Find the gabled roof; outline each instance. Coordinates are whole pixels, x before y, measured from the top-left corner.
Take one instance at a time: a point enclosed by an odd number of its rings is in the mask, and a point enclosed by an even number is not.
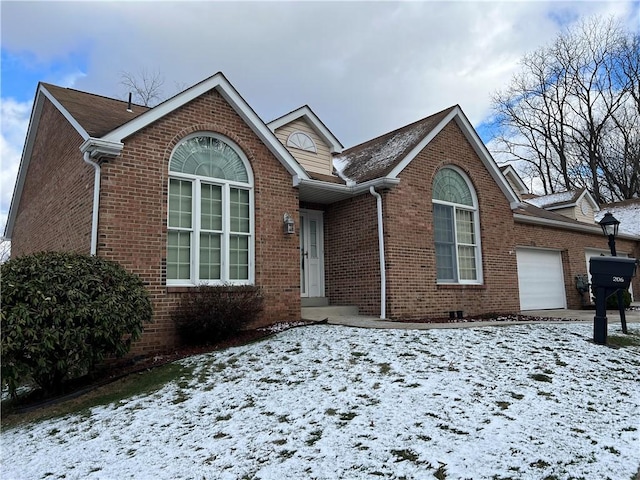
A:
[[[220,71],[214,75],[200,82],[158,105],[127,123],[115,129],[104,136],[103,140],[114,142],[122,142],[125,138],[142,129],[212,89],[216,90],[264,143],[271,152],[276,156],[291,175],[306,179],[308,176],[306,172],[249,105]]]
[[[271,130],[273,132],[279,128],[292,122],[299,119],[305,119],[311,127],[330,147],[330,153],[340,153],[344,147],[339,141],[312,110],[308,105],[305,105],[271,121],[267,125]]]
[[[585,187],[581,189],[555,193],[526,199],[526,202],[534,206],[548,210],[557,210],[576,206],[583,198],[587,200],[595,211],[599,209],[598,204]]]
[[[341,155],[334,157],[334,164],[340,175],[349,183],[357,184],[379,178],[396,179],[404,169],[444,128],[450,121],[455,121],[491,175],[510,203],[512,208],[516,207],[520,202],[517,196],[459,106],[456,105],[418,121],[343,151]]]
[[[516,186],[518,190],[516,191],[521,195],[525,195],[530,192],[520,176],[513,167],[512,165],[508,164],[499,167],[503,174],[507,179],[511,179],[512,186]]]
[[[128,102],[49,84],[41,82],[40,86],[54,98],[60,105],[83,129],[90,137],[101,137],[118,127],[126,123],[149,110],[149,107],[138,105],[132,105],[128,111]]]
[[[308,174],[228,81],[220,71],[214,75],[200,82],[153,108],[135,106],[132,112],[127,112],[127,103],[122,101],[43,83],[39,84],[31,115],[25,143],[5,230],[6,237],[10,238],[34,144],[44,103],[48,99],[71,124],[85,141],[81,148],[81,152],[90,152],[95,159],[104,154],[114,156],[122,149],[124,139],[212,89],[216,89],[289,172],[294,178],[302,180],[309,179]]]

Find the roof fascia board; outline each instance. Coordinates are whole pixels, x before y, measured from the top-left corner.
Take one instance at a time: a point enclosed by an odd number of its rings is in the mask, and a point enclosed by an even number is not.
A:
[[[42,84],[39,89],[46,98],[50,100],[53,105],[59,110],[66,119],[76,130],[81,136],[85,140],[91,136],[88,133],[70,113]]]
[[[292,176],[299,176],[302,178],[309,178],[308,174],[275,135],[257,115],[232,86],[225,80],[226,85],[218,88],[219,92],[256,134],[283,165]]]
[[[514,213],[514,220],[519,223],[538,225],[558,228],[561,229],[577,231],[587,233],[595,234],[602,237],[602,229],[597,225],[584,225],[568,223],[556,220],[530,216]],[[635,236],[621,233],[615,238],[630,240],[638,242],[640,238]]]
[[[514,181],[516,183],[522,194],[529,193],[529,190],[515,170],[510,164],[505,169],[503,173],[504,177],[505,176],[509,175]]]
[[[455,119],[458,125],[467,139],[471,144],[476,153],[480,158],[494,180],[510,203],[512,209],[515,205],[519,206],[521,202],[518,196],[500,170],[500,169],[495,161],[473,127],[460,108],[456,107],[455,112],[457,113]]]
[[[410,163],[440,132],[457,114],[458,109],[460,108],[456,107],[434,128],[404,157],[389,173],[386,177],[393,178],[397,178],[398,176]]]
[[[578,202],[576,201],[572,201],[574,202],[567,203],[563,203],[549,206],[545,207],[537,207],[542,209],[550,211],[564,209],[573,207],[577,207],[576,206]]]
[[[600,207],[591,194],[588,190],[584,189],[583,193],[579,196],[575,203],[578,204],[583,197],[585,199],[590,203],[592,208],[596,211],[600,211]]]
[[[305,105],[279,118],[272,121],[267,124],[268,128],[273,132],[277,129],[294,121],[301,118],[306,120],[317,134],[331,147],[331,153],[341,153],[344,147],[341,143],[307,105]]]
[[[308,178],[308,175],[288,151],[221,73],[217,73],[211,77],[195,85],[110,132],[102,138],[108,142],[121,143],[127,137],[147,126],[209,91],[215,88],[258,136],[279,160],[291,175],[298,175],[303,178]]]
[[[44,104],[45,99],[48,99],[60,112],[78,132],[85,140],[90,136],[81,126],[50,92],[41,84],[39,84],[36,93],[34,104],[31,113],[25,142],[23,148],[21,160],[5,227],[4,236],[7,240],[11,238],[17,212],[17,208],[19,204],[35,141]]]
[[[381,177],[358,184],[348,186],[330,183],[312,179],[305,179],[294,176],[293,185],[294,187],[298,187],[302,185],[306,185],[330,191],[343,193],[351,195],[357,195],[369,191],[370,186],[388,188],[392,187],[400,183],[400,179],[396,178]]]
[[[512,209],[517,208],[520,204],[520,200],[510,185],[495,161],[486,148],[458,105],[447,115],[440,122],[419,144],[414,147],[404,159],[396,165],[386,177],[396,178],[409,164],[444,128],[451,120],[455,120],[472,147],[483,163],[486,168],[509,202]]]

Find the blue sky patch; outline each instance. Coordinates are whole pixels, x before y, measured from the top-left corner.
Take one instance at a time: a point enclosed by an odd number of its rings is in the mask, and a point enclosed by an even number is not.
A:
[[[62,58],[57,58],[49,62],[39,61],[33,53],[14,53],[2,48],[0,54],[2,67],[1,72],[2,97],[10,97],[20,102],[33,100],[38,81],[53,83],[62,86],[71,86],[76,79],[85,75],[88,66],[87,55],[78,53],[71,53]]]

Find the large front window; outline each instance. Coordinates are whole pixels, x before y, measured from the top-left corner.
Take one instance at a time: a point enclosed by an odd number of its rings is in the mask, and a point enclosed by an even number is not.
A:
[[[198,134],[187,138],[174,149],[169,165],[167,272],[167,284],[178,285],[228,283],[253,283],[253,195],[251,175],[247,161],[241,157],[240,150],[229,141],[210,134]]]
[[[480,253],[478,231],[477,202],[469,184],[459,171],[453,168],[443,168],[436,175],[433,185],[433,200],[434,234],[436,259],[437,281],[441,283],[481,283]]]

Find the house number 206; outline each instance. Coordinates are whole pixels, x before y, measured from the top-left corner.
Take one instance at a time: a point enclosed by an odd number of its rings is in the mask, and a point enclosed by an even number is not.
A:
[[[620,283],[624,283],[624,278],[622,277],[617,276],[613,276],[612,279],[613,282]]]

